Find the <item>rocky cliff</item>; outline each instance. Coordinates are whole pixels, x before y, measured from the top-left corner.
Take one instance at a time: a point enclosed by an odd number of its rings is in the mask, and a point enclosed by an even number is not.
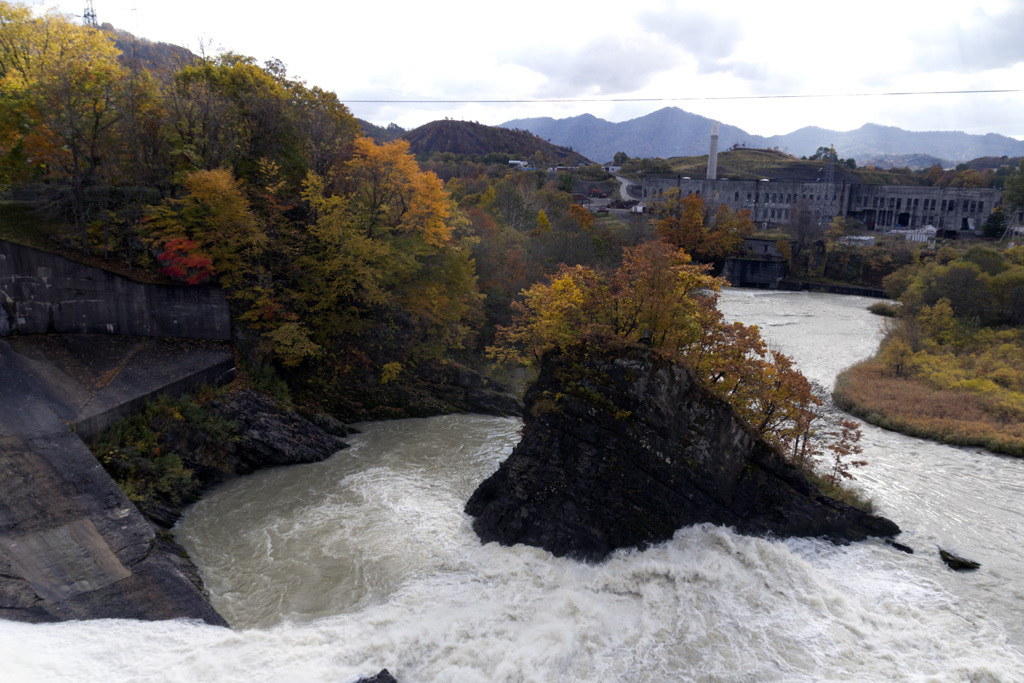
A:
[[[156,417],[148,426],[157,436],[158,447],[162,452],[178,454],[184,467],[194,472],[188,491],[169,492],[136,503],[139,509],[148,519],[165,528],[170,528],[177,522],[186,506],[198,498],[200,494],[231,478],[264,468],[318,462],[347,447],[342,437],[350,432],[343,424],[324,414],[318,414],[310,420],[286,408],[270,396],[247,389],[241,389],[209,403],[208,412],[217,417],[224,428],[220,434],[213,434],[202,426],[171,416]],[[108,466],[117,477],[117,466]]]
[[[636,346],[589,355],[583,350],[545,356],[538,380],[527,393],[523,439],[495,473],[480,485],[466,505],[466,512],[475,517],[473,526],[483,542],[523,543],[584,560],[600,560],[619,547],[642,547],[667,540],[681,527],[706,522],[734,527],[739,533],[781,536],[822,536],[840,543],[900,533],[897,525],[823,496],[809,481],[736,417],[728,405],[699,386],[688,369],[660,358],[647,347]]]

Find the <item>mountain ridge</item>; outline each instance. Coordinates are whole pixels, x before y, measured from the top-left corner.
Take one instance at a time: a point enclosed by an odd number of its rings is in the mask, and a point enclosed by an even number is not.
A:
[[[1024,142],[995,133],[971,134],[958,131],[910,131],[893,126],[870,123],[849,131],[838,131],[816,126],[805,126],[785,135],[765,136],[756,135],[720,121],[719,150],[736,146],[779,148],[797,156],[812,155],[819,146],[834,145],[840,157],[854,157],[861,165],[892,156],[928,156],[953,163],[965,162],[978,157],[1024,156]],[[502,123],[499,127],[526,129],[556,144],[569,146],[599,163],[610,161],[616,152],[622,151],[631,157],[668,157],[707,154],[712,119],[674,107],[665,107],[642,117],[615,123],[588,114],[560,119],[546,117],[515,119]]]

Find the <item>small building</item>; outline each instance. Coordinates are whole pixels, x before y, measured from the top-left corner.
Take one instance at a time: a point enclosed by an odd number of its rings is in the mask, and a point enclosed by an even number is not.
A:
[[[839,238],[838,243],[851,246],[875,246],[875,236],[851,235],[846,235]]]
[[[788,237],[763,236],[763,237],[752,236],[744,238],[744,249],[748,254],[762,258],[773,258],[784,259],[785,257],[778,249],[778,242],[785,241],[791,244],[795,241]]]

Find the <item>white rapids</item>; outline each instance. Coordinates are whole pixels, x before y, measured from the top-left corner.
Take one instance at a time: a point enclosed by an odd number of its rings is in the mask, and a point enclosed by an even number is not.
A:
[[[917,550],[908,556],[876,540],[843,547],[812,539],[777,541],[739,536],[724,528],[700,526],[680,530],[670,542],[642,551],[618,552],[601,565],[583,565],[528,547],[481,546],[461,508],[476,485],[496,468],[518,440],[519,421],[477,415],[364,424],[349,449],[322,463],[261,472],[225,485],[191,508],[175,532],[207,579],[214,605],[234,627],[230,630],[186,622],[93,621],[37,626],[0,621],[0,657],[3,681],[310,681],[352,681],[386,667],[403,683],[526,681],[1024,681],[1024,629],[1019,620],[1024,590],[1024,461],[935,444],[865,426],[866,460],[856,483],[876,502],[876,510],[906,529],[899,539]],[[730,318],[758,324],[773,346],[791,354],[809,377],[829,386],[839,369],[875,351],[881,326],[860,297],[741,291],[726,291],[721,306]],[[974,574],[954,574],[937,557],[941,545],[983,563]]]

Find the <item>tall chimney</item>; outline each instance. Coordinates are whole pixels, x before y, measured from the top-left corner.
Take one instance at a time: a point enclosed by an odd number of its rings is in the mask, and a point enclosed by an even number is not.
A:
[[[707,179],[716,180],[717,174],[717,160],[719,133],[719,122],[713,122],[711,131],[710,144],[707,169]]]

